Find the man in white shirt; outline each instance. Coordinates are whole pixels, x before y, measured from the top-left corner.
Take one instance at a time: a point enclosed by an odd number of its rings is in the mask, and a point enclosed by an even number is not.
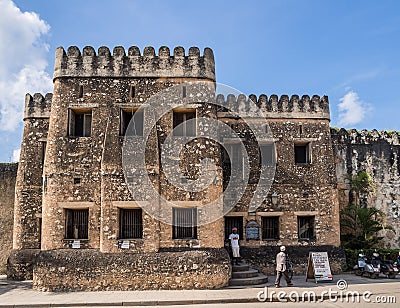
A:
[[[235,226],[233,229],[232,227],[232,233],[229,235],[229,239],[231,243],[231,246],[233,255],[233,259],[236,265],[239,265],[240,254],[239,252],[240,248],[239,243],[239,234],[237,233],[237,229]]]
[[[279,288],[280,286],[280,282],[282,275],[286,281],[288,287],[289,286],[293,286],[293,285],[288,275],[286,265],[286,259],[285,246],[281,246],[280,248],[280,252],[277,254],[276,259],[276,268],[277,274],[275,283],[275,287]]]

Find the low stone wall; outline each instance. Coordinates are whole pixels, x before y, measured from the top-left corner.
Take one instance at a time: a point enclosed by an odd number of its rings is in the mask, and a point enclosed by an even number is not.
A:
[[[24,249],[20,250],[12,250],[7,261],[7,278],[11,280],[31,280],[33,277],[33,267],[40,252],[40,249]]]
[[[290,259],[294,266],[294,275],[306,275],[309,252],[327,252],[332,273],[337,274],[341,272],[346,260],[345,253],[341,247],[331,246],[286,246],[286,251]],[[241,247],[241,255],[252,267],[257,269],[267,275],[274,275],[276,274],[275,270],[276,266],[275,262],[277,253],[279,252],[279,246],[273,247],[268,246],[255,248],[247,247]]]
[[[18,164],[16,163],[0,163],[0,245],[1,249],[0,258],[0,274],[6,274],[6,267],[7,259],[12,248],[13,219],[14,210],[15,186]]]
[[[33,271],[33,285],[35,289],[43,291],[72,291],[131,290],[181,289],[212,289],[227,286],[231,273],[231,268],[228,254],[225,249],[204,249],[175,252],[142,253],[138,254],[128,253],[103,253],[93,249],[81,249],[77,250],[67,249],[60,250],[42,251],[39,255]]]

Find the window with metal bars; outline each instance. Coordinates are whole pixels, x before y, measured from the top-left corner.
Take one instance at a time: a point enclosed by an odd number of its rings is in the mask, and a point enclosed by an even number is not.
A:
[[[306,240],[315,239],[314,226],[315,220],[315,216],[298,216],[298,238],[301,239]]]
[[[262,239],[265,240],[274,240],[279,239],[279,216],[273,217],[263,217],[262,220]]]
[[[228,239],[230,234],[232,233],[232,228],[235,227],[238,229],[237,232],[239,235],[240,239],[243,239],[243,218],[242,216],[238,216],[236,217],[225,217],[225,239]]]
[[[92,109],[69,109],[68,120],[68,136],[73,137],[90,137],[91,135]]]
[[[173,235],[173,239],[197,239],[197,208],[172,208],[172,213]]]
[[[196,136],[196,111],[194,110],[192,111],[187,111],[183,112],[179,111],[173,111],[173,135],[176,136]],[[193,121],[188,121],[191,120]]]
[[[127,135],[128,136],[143,136],[143,126],[144,120],[143,111],[137,111],[133,109],[131,110],[127,110],[121,109],[120,122],[120,135],[123,136]],[[130,126],[129,127],[130,122],[132,122]]]
[[[142,209],[120,209],[119,232],[119,239],[133,239],[142,238],[143,234],[142,211]]]
[[[65,224],[65,232],[66,230],[65,237],[67,239],[88,239],[88,218],[89,210],[87,209],[74,210],[70,209],[65,209],[65,216],[66,217]]]

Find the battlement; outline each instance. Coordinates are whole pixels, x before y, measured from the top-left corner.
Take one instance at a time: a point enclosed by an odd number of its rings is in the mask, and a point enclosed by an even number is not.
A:
[[[108,47],[103,46],[99,48],[97,54],[92,46],[85,46],[81,52],[77,46],[71,46],[66,53],[63,47],[57,47],[56,54],[54,72],[54,79],[62,77],[173,77],[200,78],[215,81],[215,68],[213,51],[209,48],[205,48],[202,56],[198,47],[190,47],[188,55],[185,55],[185,51],[183,47],[175,47],[172,56],[168,47],[164,46],[160,47],[157,56],[153,47],[145,47],[142,54],[137,46],[131,46],[126,54],[125,49],[120,46],[114,47],[112,55]]]
[[[50,116],[51,106],[53,94],[51,93],[47,93],[44,97],[43,95],[39,93],[35,93],[32,97],[28,92],[25,97],[25,103],[24,120],[28,118],[49,118]]]
[[[360,131],[353,129],[347,130],[343,128],[339,129],[335,128],[331,128],[331,132],[333,139],[340,143],[349,144],[371,144],[379,142],[384,141],[392,145],[400,145],[400,137],[399,132],[393,131],[378,131],[375,129],[369,131],[369,130],[364,129]]]
[[[232,111],[247,112],[252,112],[250,101],[256,104],[263,112],[267,118],[307,118],[330,119],[329,103],[327,95],[322,97],[314,94],[311,98],[307,95],[303,95],[301,98],[297,95],[292,95],[289,99],[289,95],[282,95],[279,97],[274,94],[269,97],[262,93],[257,99],[256,95],[252,94],[247,97],[243,94],[236,96],[232,94],[227,95],[226,99],[221,93],[216,98],[218,104],[236,106],[237,110]],[[221,116],[229,116],[227,112],[226,114],[221,114]]]

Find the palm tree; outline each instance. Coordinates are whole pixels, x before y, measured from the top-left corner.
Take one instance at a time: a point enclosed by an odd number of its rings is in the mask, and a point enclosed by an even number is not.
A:
[[[384,229],[384,214],[381,210],[374,208],[363,208],[357,205],[350,204],[341,211],[341,220],[342,240],[343,244],[349,248],[367,248],[371,247],[380,241],[381,238],[377,237],[377,232]],[[393,229],[390,227],[386,227],[386,229]]]
[[[375,188],[372,177],[365,171],[360,171],[355,175],[346,177],[350,182],[350,191],[354,193],[355,197],[353,204],[349,204],[340,212],[342,241],[343,245],[349,248],[365,248],[370,247],[377,243],[380,239],[377,235],[378,231],[385,229],[384,224],[384,213],[380,210],[373,207],[365,207],[360,205],[360,195],[368,195],[374,192]]]
[[[364,195],[368,195],[374,192],[375,190],[375,186],[372,177],[365,171],[360,171],[355,175],[349,175],[345,178],[350,181],[350,192],[353,192],[355,195],[354,204],[356,205],[360,205],[360,196]]]

